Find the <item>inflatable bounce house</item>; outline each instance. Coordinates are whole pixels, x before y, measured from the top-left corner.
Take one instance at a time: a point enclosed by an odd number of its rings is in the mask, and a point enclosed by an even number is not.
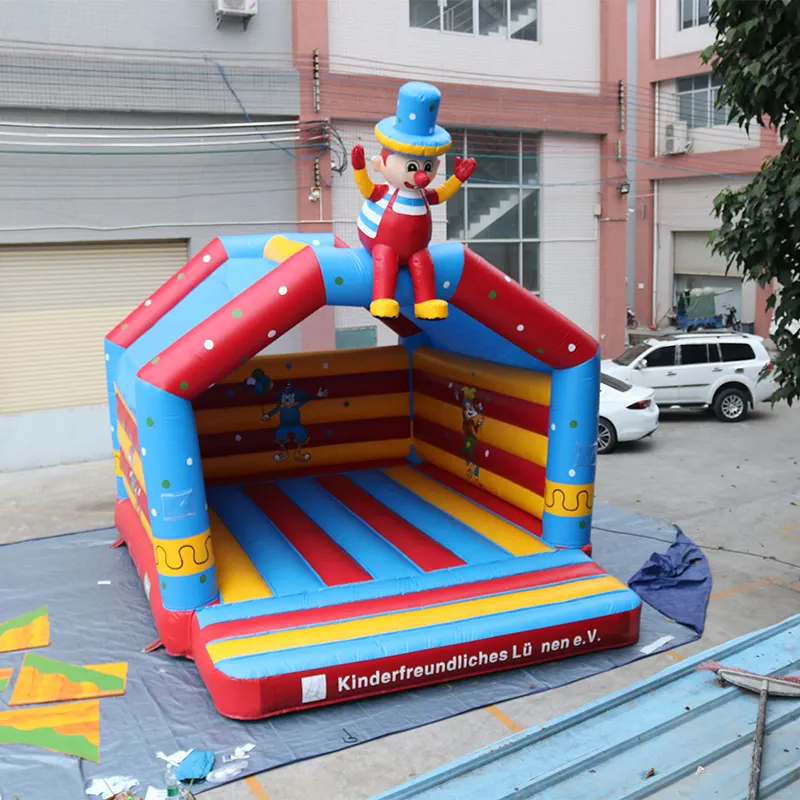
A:
[[[217,237],[106,336],[105,351],[118,490],[116,524],[136,564],[166,651],[194,659],[219,711],[230,718],[250,719],[630,644],[638,639],[640,599],[590,559],[599,387],[598,342],[459,242],[430,245],[430,206],[451,196],[476,166],[471,159],[457,162],[455,175],[436,190],[428,186],[451,139],[436,123],[440,94],[426,83],[402,86],[397,115],[379,123],[375,131],[383,149],[372,165],[387,181],[372,185],[360,146],[353,151],[353,165],[365,202],[358,225],[364,248],[349,248],[331,234]],[[395,347],[271,356],[260,354],[275,340],[326,304],[368,307],[400,335]]]

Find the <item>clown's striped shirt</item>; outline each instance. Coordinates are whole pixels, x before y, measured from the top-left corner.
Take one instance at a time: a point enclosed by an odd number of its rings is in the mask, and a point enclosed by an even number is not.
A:
[[[357,224],[359,229],[370,238],[376,238],[381,219],[393,196],[394,200],[392,210],[396,213],[411,216],[423,216],[429,214],[427,197],[418,191],[402,190],[395,190],[386,183],[375,187],[371,197],[365,201],[362,207]]]

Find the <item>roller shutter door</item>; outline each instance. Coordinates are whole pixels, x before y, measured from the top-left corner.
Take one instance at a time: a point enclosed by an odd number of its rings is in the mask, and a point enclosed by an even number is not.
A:
[[[674,233],[674,271],[676,275],[696,275],[726,277],[727,260],[720,255],[713,253],[709,241],[709,232],[681,231]]]
[[[0,247],[0,415],[107,403],[103,338],[110,330],[187,261],[187,242],[177,241],[40,245]]]

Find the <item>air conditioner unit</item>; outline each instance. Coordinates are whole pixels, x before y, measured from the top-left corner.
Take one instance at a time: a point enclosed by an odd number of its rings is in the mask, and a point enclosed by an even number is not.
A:
[[[245,29],[246,29],[250,19],[258,13],[258,0],[214,0],[214,4],[217,26],[218,27],[225,16],[241,18]]]
[[[689,134],[687,121],[679,120],[665,124],[665,153],[668,155],[676,155],[690,152],[692,148],[692,143]]]

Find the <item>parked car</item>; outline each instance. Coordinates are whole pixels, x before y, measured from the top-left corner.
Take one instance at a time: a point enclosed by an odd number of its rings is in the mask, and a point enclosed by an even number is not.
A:
[[[635,441],[651,435],[658,428],[659,410],[654,400],[654,390],[632,385],[609,375],[601,373],[600,400],[600,412],[597,447],[599,455],[612,452],[619,441]]]
[[[663,407],[711,408],[720,420],[728,422],[742,421],[754,404],[770,400],[776,388],[771,372],[772,362],[760,336],[731,332],[706,332],[702,333],[669,335],[662,338],[653,338],[629,348],[617,358],[603,361],[601,368],[604,373],[636,385],[654,388],[656,404]]]

